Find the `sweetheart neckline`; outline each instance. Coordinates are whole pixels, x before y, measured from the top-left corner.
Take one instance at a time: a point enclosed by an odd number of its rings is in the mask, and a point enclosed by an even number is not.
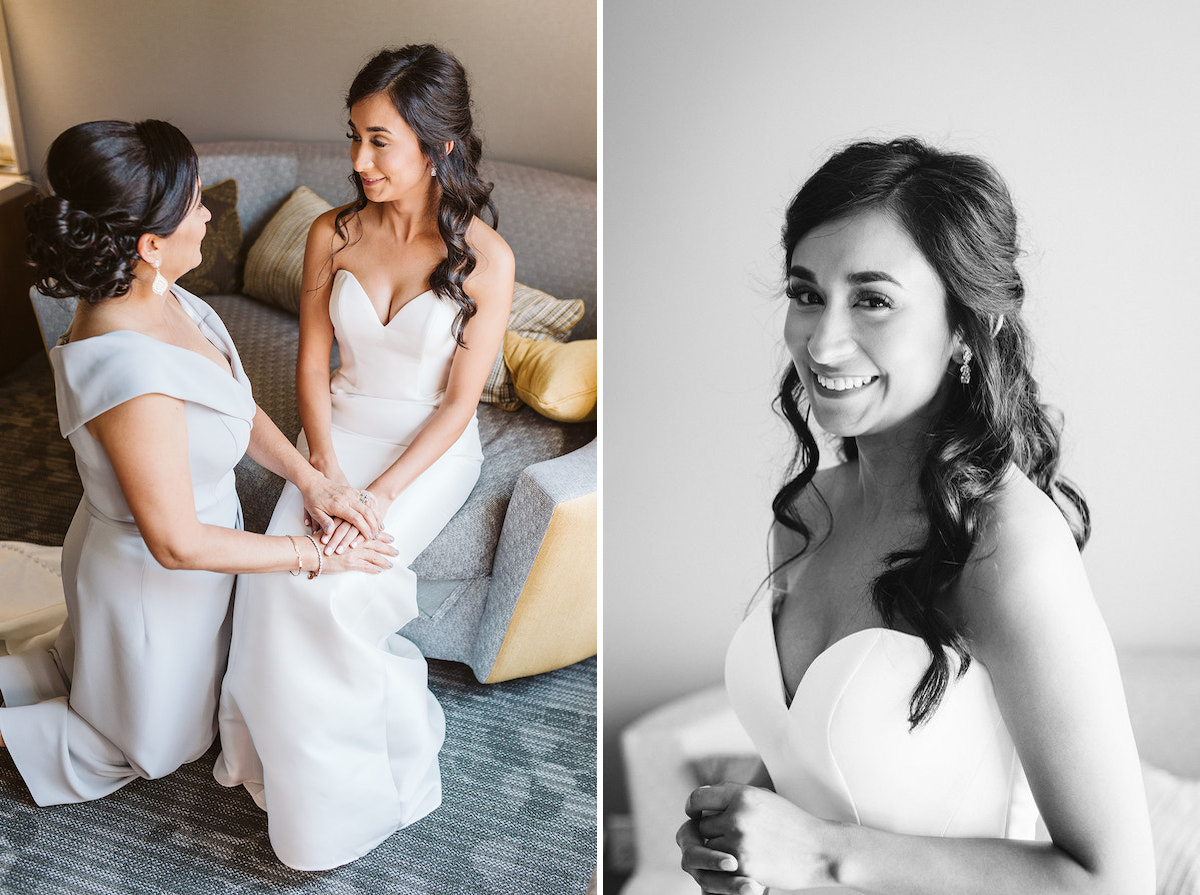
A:
[[[856,630],[837,638],[815,655],[799,679],[790,699],[775,631],[775,612],[770,612],[767,616],[767,630],[770,637],[771,651],[785,710],[789,713],[812,670],[821,660],[847,642],[863,634],[874,633],[877,637],[887,633],[894,634],[911,641],[916,641],[924,646],[924,640],[918,636],[907,632],[880,626],[873,626]]]
[[[382,321],[369,295],[354,273],[347,268],[340,268],[334,275],[344,273],[352,280],[357,287],[360,294],[365,298],[375,320],[385,330],[408,307],[427,294],[436,294],[432,288],[427,289],[407,300],[396,310],[386,322]]]

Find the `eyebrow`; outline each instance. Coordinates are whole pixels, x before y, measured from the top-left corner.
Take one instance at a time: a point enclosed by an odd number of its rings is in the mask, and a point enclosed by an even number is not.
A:
[[[849,274],[846,279],[851,284],[858,285],[875,282],[888,282],[898,286],[902,286],[897,279],[882,271],[862,271]],[[794,265],[789,268],[789,276],[807,280],[813,283],[817,283],[818,279],[812,272],[803,266]]]
[[[371,126],[364,129],[369,133],[382,133],[390,135],[393,133],[388,129],[381,126]],[[348,120],[348,126],[357,131],[358,129],[352,120]]]

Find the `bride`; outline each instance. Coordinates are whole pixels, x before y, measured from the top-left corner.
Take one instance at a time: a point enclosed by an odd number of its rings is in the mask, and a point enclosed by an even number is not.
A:
[[[384,575],[308,580],[283,576],[239,578],[230,659],[221,694],[220,729],[223,749],[213,773],[224,786],[243,784],[267,812],[271,844],[282,862],[301,870],[328,869],[353,860],[440,805],[441,791],[437,754],[444,738],[444,715],[427,688],[426,662],[417,648],[394,632],[417,615],[415,574],[407,567],[453,516],[473,489],[482,459],[474,411],[504,336],[513,291],[514,261],[507,244],[477,215],[496,211],[477,169],[482,145],[473,128],[466,74],[455,58],[431,45],[381,51],[357,74],[347,95],[356,202],[318,217],[310,231],[305,255],[297,384],[303,428],[297,447],[329,478],[361,489],[360,500],[378,511],[400,555]],[[308,519],[299,493],[286,487],[267,531],[301,534]],[[345,521],[321,537],[325,557],[338,557],[359,548],[367,534]],[[342,367],[329,377],[330,352],[336,336]]]
[[[693,791],[678,836],[683,866],[707,893],[823,891],[907,893],[1153,893],[1154,867],[1145,799],[1115,656],[1078,556],[1089,529],[1086,502],[1058,474],[1060,434],[1039,401],[1021,309],[1025,291],[1017,268],[1016,216],[1006,187],[992,168],[977,158],[937,151],[913,139],[854,144],[833,156],[799,191],[786,214],[783,237],[789,306],[783,334],[792,358],[778,396],[784,415],[797,433],[799,467],[774,499],[772,595],[751,608],[728,648],[725,676],[731,703],[763,759],[757,785],[722,783]],[[840,439],[843,463],[818,471],[818,447],[807,423],[809,411],[824,431]]]

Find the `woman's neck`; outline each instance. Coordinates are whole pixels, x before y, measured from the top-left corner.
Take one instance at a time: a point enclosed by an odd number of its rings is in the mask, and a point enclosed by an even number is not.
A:
[[[94,306],[82,301],[77,305],[76,318],[88,329],[96,327],[102,330],[119,329],[129,329],[150,333],[171,328],[170,303],[175,300],[170,290],[157,295],[150,286],[154,271],[146,265],[140,263],[129,291],[123,296],[108,299]]]
[[[392,232],[396,240],[401,243],[410,243],[437,233],[437,216],[441,195],[440,189],[434,181],[429,189],[416,195],[412,195],[373,205],[377,210],[379,223]]]

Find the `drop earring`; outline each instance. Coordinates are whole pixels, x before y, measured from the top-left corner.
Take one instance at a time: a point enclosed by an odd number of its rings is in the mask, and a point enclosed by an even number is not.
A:
[[[151,285],[152,291],[157,295],[161,295],[165,293],[169,287],[169,283],[167,279],[163,277],[159,269],[161,264],[160,260],[156,260],[153,264],[155,275]]]
[[[430,176],[436,178],[437,174],[436,168],[431,166]]]
[[[964,346],[964,350],[961,365],[959,369],[959,378],[961,383],[965,385],[970,383],[971,379],[971,372],[970,363],[973,357],[973,354],[969,346]]]

